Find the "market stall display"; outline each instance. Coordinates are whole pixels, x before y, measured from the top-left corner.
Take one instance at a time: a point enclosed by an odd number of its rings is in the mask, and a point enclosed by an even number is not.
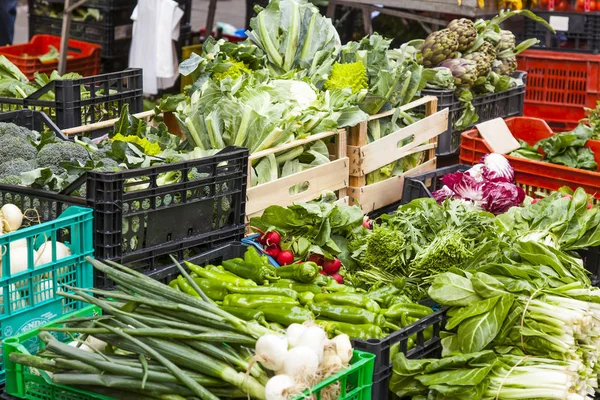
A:
[[[593,97],[594,55],[566,57],[530,48],[542,37],[521,41],[501,23],[518,14],[546,29],[557,22],[537,17],[518,2],[504,2],[498,16],[474,21],[451,17],[425,38],[393,48],[391,40],[375,33],[343,44],[333,23],[307,0],[272,0],[252,18],[246,40],[208,39],[194,48],[178,68],[186,78],[180,93],[167,94],[141,112],[140,69],[90,77],[42,72],[29,76],[0,55],[0,102],[12,110],[0,116],[0,322],[5,400],[142,400],[249,399],[262,400],[514,399],[519,398],[594,400],[600,373],[600,204],[600,108]],[[91,30],[103,24],[125,24],[129,1],[90,0],[74,17]],[[503,117],[516,143],[505,155],[491,149],[477,130],[476,122]],[[528,103],[565,122],[563,132],[554,132],[543,119],[520,117],[529,83]],[[57,4],[32,0],[35,19],[59,18]],[[438,156],[451,154],[460,145],[460,164],[437,169]],[[59,49],[50,49],[41,58],[52,63]],[[593,16],[586,0],[581,17]],[[547,68],[558,62],[565,67],[554,72]]]

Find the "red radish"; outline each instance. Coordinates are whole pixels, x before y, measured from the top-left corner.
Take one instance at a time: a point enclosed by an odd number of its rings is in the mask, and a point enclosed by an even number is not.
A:
[[[593,204],[592,203],[588,203],[587,206],[587,208],[588,210],[592,208],[593,206]]]
[[[314,253],[309,256],[307,260],[308,261],[313,262],[320,266],[323,266],[324,262],[324,257],[321,255]]]
[[[332,274],[336,274],[339,270],[341,267],[341,263],[339,259],[335,258],[332,260],[326,260],[323,265],[323,270],[327,273],[331,275]]]
[[[265,249],[265,253],[274,258],[277,258],[281,251],[281,250],[278,245],[268,245]]]
[[[267,245],[280,245],[281,239],[281,237],[279,233],[275,231],[272,231],[265,234],[265,241]]]
[[[569,198],[567,199],[572,200],[572,195],[566,194],[562,196],[564,197],[562,198]]]
[[[344,283],[344,279],[340,274],[336,273],[329,275],[334,279],[335,279],[337,283],[342,284]]]
[[[362,227],[363,226],[368,229],[371,229],[371,221],[367,218],[365,218],[362,223]]]
[[[541,200],[542,199],[536,198],[534,198],[531,203],[531,204],[535,204]]]
[[[294,256],[292,252],[288,250],[284,250],[279,253],[277,257],[277,262],[281,265],[288,265],[294,262]]]
[[[325,271],[321,269],[320,271],[319,269],[319,273],[322,275],[326,276],[328,275]]]
[[[259,235],[257,239],[258,242],[263,245],[266,245],[266,234],[263,232],[259,230],[257,230],[259,233]]]

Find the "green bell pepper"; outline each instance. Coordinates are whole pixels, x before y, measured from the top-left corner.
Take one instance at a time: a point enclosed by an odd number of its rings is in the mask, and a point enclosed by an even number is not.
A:
[[[223,261],[222,265],[224,269],[236,275],[246,279],[250,279],[258,284],[262,284],[265,282],[279,280],[274,267],[270,265],[267,258],[263,260],[254,247],[248,247],[244,257],[244,259],[238,258]]]
[[[400,320],[404,316],[412,317],[418,319],[423,318],[433,312],[429,307],[418,304],[412,303],[398,303],[393,305],[382,314],[387,318],[394,320]]]

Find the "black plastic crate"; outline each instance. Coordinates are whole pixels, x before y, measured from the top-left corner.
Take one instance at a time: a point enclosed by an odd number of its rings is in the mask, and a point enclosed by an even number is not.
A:
[[[84,5],[84,7],[92,8],[96,8],[104,10],[108,9],[109,10],[125,8],[132,8],[137,4],[137,0],[87,0]],[[60,4],[64,4],[64,0],[43,0],[48,3]]]
[[[525,91],[525,84],[508,90],[504,92],[498,93],[488,94],[474,98],[472,103],[479,117],[478,123],[483,122],[500,117],[504,118],[521,115],[523,114]],[[423,89],[420,94],[434,96],[438,98],[438,110],[449,108],[448,130],[438,136],[438,144],[436,152],[437,156],[447,156],[453,154],[459,149],[461,140],[461,133],[465,130],[458,130],[454,129],[454,124],[461,117],[463,105],[451,90],[445,90]],[[513,74],[513,78],[522,79],[524,84],[526,83],[526,73],[521,71],[517,71]]]
[[[174,254],[181,260],[233,240],[242,240],[245,228],[245,202],[247,179],[248,149],[236,147],[229,147],[213,156],[189,161],[111,173],[88,172],[60,194],[43,190],[0,184],[0,203],[13,202],[27,209],[35,208],[43,221],[54,219],[69,205],[84,205],[94,209],[94,248],[96,258],[111,260],[129,265],[137,270],[148,274],[162,270],[164,266],[171,265],[170,254]],[[33,114],[42,119],[40,115],[27,109],[18,112],[0,114],[2,122],[18,122]],[[157,185],[157,178],[167,172],[181,172],[181,179],[175,183],[162,186]],[[103,276],[95,274],[95,287],[108,287]],[[78,190],[86,190],[86,198],[70,195]],[[27,126],[40,128],[41,122],[30,121]],[[189,179],[189,171],[194,171],[196,179]]]
[[[382,339],[352,340],[354,347],[359,350],[369,352],[376,355],[374,367],[374,375],[380,374],[386,371],[391,372],[392,361],[390,359],[390,350],[393,345],[399,343],[399,347],[398,351],[404,353],[407,358],[417,359],[431,357],[441,348],[441,343],[440,332],[444,328],[446,320],[446,312],[449,307],[442,307],[431,314],[413,324],[402,329]],[[433,327],[433,331],[431,339],[425,341],[424,332],[428,327]],[[415,347],[409,350],[408,347],[408,339],[416,334]],[[420,303],[431,307],[437,308],[435,303],[431,300],[427,300]]]
[[[136,4],[114,6],[114,4],[97,8],[100,14],[100,21],[90,18],[84,21],[71,21],[70,38],[100,45],[102,46],[101,53],[102,57],[115,57],[129,52],[132,36],[133,22],[130,18]],[[29,34],[30,38],[37,34],[49,34],[60,36],[62,28],[62,17],[55,17],[44,14],[42,8],[43,0],[29,0]],[[86,3],[83,7],[94,8],[91,4]],[[62,4],[57,4],[56,8],[62,8]]]
[[[131,113],[143,112],[143,82],[142,69],[129,69],[124,71],[99,75],[72,80],[56,80],[49,83],[34,93],[25,98],[8,98],[0,97],[0,112],[12,111],[26,108],[44,112],[54,121],[59,128],[64,129],[90,124],[119,117],[124,104],[128,104]],[[55,100],[41,100],[42,96],[50,92],[54,92]],[[81,95],[82,88],[85,88],[89,95]]]
[[[460,171],[465,171],[471,168],[473,166],[465,165],[454,165],[448,167],[440,168],[433,171],[423,173],[405,178],[401,203],[406,204],[415,199],[422,198],[432,198],[432,192],[442,188],[443,184],[441,180],[446,174],[453,173]]]
[[[524,35],[522,39],[535,38],[539,39],[540,43],[535,48],[554,50],[594,53],[600,52],[600,12],[583,12],[535,11],[537,15],[549,22],[550,17],[557,17],[568,18],[568,31],[557,31],[555,35],[542,25],[526,17],[524,27]]]

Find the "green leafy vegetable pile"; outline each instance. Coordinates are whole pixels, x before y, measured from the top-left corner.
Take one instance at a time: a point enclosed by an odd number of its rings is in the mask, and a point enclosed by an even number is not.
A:
[[[530,146],[527,142],[520,140],[521,148],[509,154],[513,156],[526,158],[538,161],[544,161],[565,166],[595,171],[598,166],[595,160],[595,154],[590,148],[584,147],[588,141],[594,137],[594,130],[583,124],[579,124],[573,131],[558,133],[546,139],[538,141],[534,146]],[[537,150],[543,150],[543,154]]]
[[[497,230],[495,218],[492,214],[479,211],[469,204],[461,201],[446,201],[440,207],[434,199],[419,199],[398,208],[394,214],[381,216],[379,220],[374,221],[372,230],[366,230],[364,234],[353,239],[349,246],[353,258],[357,262],[347,266],[353,282],[360,287],[369,287],[377,282],[390,283],[400,277],[406,278],[407,284],[404,292],[416,300],[420,300],[427,296],[428,278],[455,266],[462,265],[471,258],[476,250],[493,238]]]

